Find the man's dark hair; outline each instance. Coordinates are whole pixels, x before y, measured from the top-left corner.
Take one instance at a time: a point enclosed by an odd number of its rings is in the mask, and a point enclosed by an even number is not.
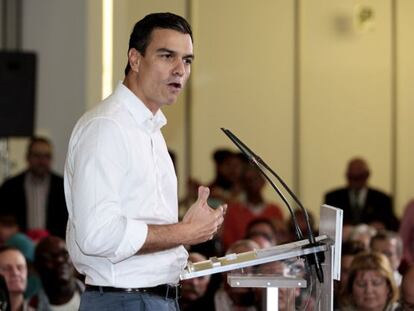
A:
[[[226,160],[232,157],[236,157],[236,153],[228,149],[217,149],[213,154],[213,159],[216,165],[220,165],[221,164]]]
[[[352,256],[356,255],[365,251],[365,248],[363,243],[359,241],[354,241],[348,240],[350,241],[344,241],[342,244],[342,253],[341,251],[342,256],[346,256],[347,255]]]
[[[267,225],[272,231],[274,235],[274,238],[277,238],[277,235],[276,228],[272,221],[266,218],[259,217],[261,218],[256,218],[254,219],[250,222],[248,224],[245,231],[246,233],[246,238],[250,238],[257,235],[261,235],[268,239],[270,242],[272,239],[272,237],[268,237],[262,234],[258,234],[257,232],[253,232],[251,231],[256,225],[263,224]]]
[[[370,247],[372,248],[375,242],[378,241],[383,241],[395,239],[396,241],[396,248],[398,256],[402,256],[403,254],[403,243],[401,238],[397,232],[386,230],[379,230],[376,235],[371,238],[370,243]]]
[[[146,49],[150,42],[151,37],[153,30],[157,28],[166,29],[170,29],[175,30],[184,34],[189,34],[192,41],[192,32],[191,27],[187,21],[182,17],[172,13],[153,13],[146,16],[142,19],[136,23],[130,36],[129,43],[128,52],[131,48],[135,48],[140,54],[144,56]],[[127,75],[130,69],[129,60],[125,70],[125,75]]]
[[[42,136],[33,136],[32,138],[31,136],[27,149],[27,156],[29,156],[32,150],[34,144],[38,143],[42,143],[47,144],[50,146],[52,146],[52,145],[51,141],[47,138]]]

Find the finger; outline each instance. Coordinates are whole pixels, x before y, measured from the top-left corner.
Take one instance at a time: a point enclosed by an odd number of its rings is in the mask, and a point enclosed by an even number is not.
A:
[[[227,204],[222,204],[224,205],[221,205],[215,209],[215,213],[221,215],[219,216],[224,216],[227,210]]]
[[[208,198],[210,193],[210,191],[208,187],[200,186],[198,189],[198,203],[202,204],[202,205],[206,204]]]
[[[223,216],[226,214],[228,206],[227,204],[223,204],[222,206],[223,210]]]
[[[220,227],[222,224],[224,220],[224,217],[222,216],[221,215],[217,221],[217,227]]]

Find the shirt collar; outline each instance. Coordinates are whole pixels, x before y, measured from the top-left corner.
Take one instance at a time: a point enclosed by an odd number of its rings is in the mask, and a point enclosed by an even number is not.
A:
[[[120,81],[117,87],[114,92],[114,95],[120,97],[133,117],[140,127],[141,127],[150,134],[155,132],[161,129],[167,123],[167,119],[163,113],[160,109],[154,115],[136,95]]]

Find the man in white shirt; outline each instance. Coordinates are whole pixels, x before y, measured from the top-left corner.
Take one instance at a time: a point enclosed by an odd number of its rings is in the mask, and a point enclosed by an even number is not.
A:
[[[177,183],[173,165],[160,129],[167,122],[160,107],[174,103],[189,77],[193,53],[191,26],[181,17],[170,13],[156,13],[147,16],[135,25],[129,40],[128,64],[125,70],[125,79],[107,99],[80,119],[74,129],[70,140],[65,171],[65,191],[69,215],[67,234],[68,249],[76,269],[86,276],[86,290],[81,299],[80,310],[178,310],[177,297],[179,275],[186,264],[188,254],[183,246],[197,244],[212,238],[223,221],[226,205],[213,210],[208,205],[209,188],[199,187],[198,199],[187,212],[182,221],[178,223]]]

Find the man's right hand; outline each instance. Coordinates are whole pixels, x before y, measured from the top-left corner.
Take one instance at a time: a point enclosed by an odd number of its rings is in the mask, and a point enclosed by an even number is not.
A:
[[[223,222],[227,207],[227,204],[222,205],[215,209],[212,208],[206,203],[210,193],[209,188],[202,186],[198,187],[198,199],[189,209],[183,218],[181,223],[187,227],[188,234],[186,244],[192,245],[204,242],[210,239],[212,239]]]

